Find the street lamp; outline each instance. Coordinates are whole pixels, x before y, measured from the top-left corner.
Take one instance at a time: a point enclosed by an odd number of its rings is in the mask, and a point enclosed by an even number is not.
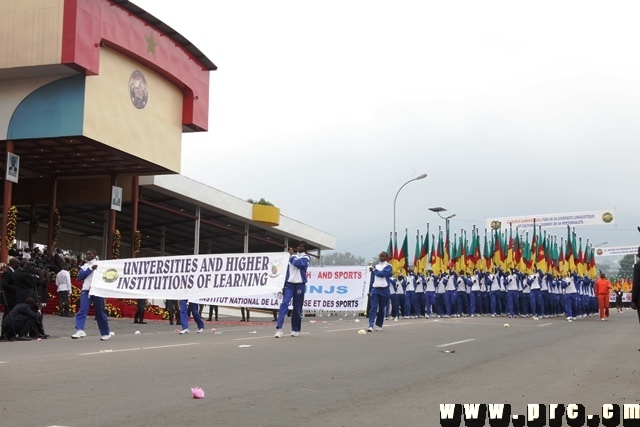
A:
[[[430,211],[437,213],[438,216],[446,221],[447,221],[456,216],[456,214],[453,214],[445,217],[441,215],[441,212],[444,212],[448,210],[442,207],[435,207],[433,208],[429,208]]]
[[[411,182],[423,179],[427,177],[427,175],[428,174],[424,173],[404,183],[399,189],[396,194],[394,199],[393,214],[393,226],[392,251],[395,252],[396,224],[396,204],[397,198],[400,192],[405,186]]]
[[[608,244],[608,242],[603,242],[598,244],[594,246],[592,247],[595,248],[596,248],[600,246]]]

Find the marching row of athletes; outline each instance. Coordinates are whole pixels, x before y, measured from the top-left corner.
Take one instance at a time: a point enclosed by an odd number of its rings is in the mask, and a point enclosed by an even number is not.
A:
[[[486,273],[476,272],[472,275],[467,275],[462,271],[457,273],[451,270],[441,275],[436,275],[430,270],[426,276],[410,271],[406,277],[400,275],[390,280],[390,305],[388,312],[392,318],[425,317],[498,316],[514,317],[519,316],[531,317],[535,319],[565,315],[570,320],[598,313],[598,302],[594,292],[593,282],[587,278],[574,274],[564,278],[559,278],[539,271],[529,276],[516,271],[503,271],[498,268],[494,273]]]
[[[389,264],[385,261],[371,269],[370,297],[375,294],[375,301],[370,301],[370,309],[384,309],[383,317],[387,319],[431,317],[435,316],[444,318],[473,316],[530,317],[534,319],[563,316],[572,321],[578,318],[597,315],[599,308],[598,299],[594,289],[594,281],[574,273],[561,277],[545,274],[538,270],[533,274],[526,275],[516,270],[503,270],[496,268],[493,273],[479,272],[469,275],[451,270],[438,276],[429,270],[426,276],[410,270],[406,276],[390,277]],[[388,291],[388,300],[380,299],[380,293],[386,287]],[[375,319],[378,314],[370,312],[370,318]]]

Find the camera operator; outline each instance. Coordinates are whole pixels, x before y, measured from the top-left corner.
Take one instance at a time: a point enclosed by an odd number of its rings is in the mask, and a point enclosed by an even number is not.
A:
[[[48,300],[48,284],[52,274],[45,268],[44,264],[39,263],[29,270],[34,285],[35,293],[35,301],[39,309],[45,308]],[[39,316],[41,317],[33,324],[30,336],[45,339],[49,337],[44,331],[43,322],[43,316]]]
[[[32,297],[28,297],[24,302],[20,302],[11,310],[10,315],[2,321],[2,327],[4,331],[3,338],[7,340],[11,340],[15,338],[18,341],[30,341],[31,339],[28,335],[31,328],[42,316],[39,308],[35,301]],[[14,335],[14,329],[17,336]]]

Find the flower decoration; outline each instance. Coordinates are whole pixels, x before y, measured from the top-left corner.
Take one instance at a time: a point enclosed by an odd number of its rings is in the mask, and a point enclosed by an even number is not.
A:
[[[105,306],[105,310],[107,314],[108,317],[121,318],[123,317],[120,309],[112,304],[106,302]]]
[[[141,241],[142,237],[141,236],[141,232],[138,230],[135,231],[134,240],[134,251],[135,253],[139,253],[141,249]]]
[[[112,245],[112,259],[119,259],[121,242],[121,234],[120,232],[117,228],[114,233]]]
[[[193,387],[195,388],[191,388],[191,390],[193,397],[197,399],[201,399],[205,397],[204,389],[203,391],[202,388],[198,387]]]
[[[5,244],[8,249],[10,249],[16,237],[17,221],[18,210],[16,206],[10,206],[7,219],[7,236]]]
[[[61,219],[61,215],[60,214],[59,209],[55,209],[54,214],[54,218],[53,239],[53,246],[57,243],[61,229],[62,229]]]

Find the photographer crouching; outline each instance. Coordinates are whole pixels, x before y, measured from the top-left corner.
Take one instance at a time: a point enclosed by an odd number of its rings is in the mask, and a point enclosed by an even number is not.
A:
[[[33,297],[29,297],[23,302],[19,302],[2,321],[3,338],[6,340],[30,341],[29,333],[34,326],[39,320],[41,324],[42,315],[39,306]]]

